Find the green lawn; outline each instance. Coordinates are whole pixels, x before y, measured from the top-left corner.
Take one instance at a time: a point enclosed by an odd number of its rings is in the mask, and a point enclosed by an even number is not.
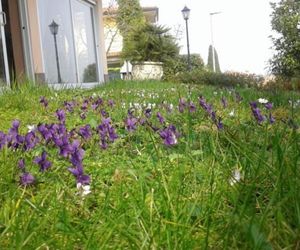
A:
[[[0,249],[300,249],[300,143],[299,136],[300,114],[300,94],[291,92],[264,92],[252,89],[222,89],[198,85],[192,86],[158,82],[116,82],[90,90],[72,90],[54,91],[47,88],[28,85],[13,91],[7,91],[0,95],[0,189]],[[90,193],[86,194],[83,189],[75,186],[79,182],[87,188],[88,183],[70,173],[70,168],[74,169],[82,164],[85,176],[90,176]],[[44,169],[35,161],[44,152],[48,153],[45,162],[50,161],[51,167]],[[22,185],[19,178],[25,173],[32,175],[34,180]],[[258,102],[259,98],[266,99],[274,105],[270,110]],[[85,137],[81,130],[86,124],[90,125],[90,135]],[[28,125],[33,126],[33,136],[27,144]],[[40,131],[43,126],[52,131],[47,139],[45,133]],[[57,118],[56,110],[64,110],[66,117]],[[47,108],[39,101],[42,96],[49,102]],[[221,97],[225,98],[228,105],[222,106]],[[18,165],[21,159],[25,160],[25,167]],[[19,127],[11,124],[16,120],[20,122]],[[64,136],[68,143],[60,144]],[[275,123],[270,124],[270,118],[275,119]],[[249,106],[255,100],[257,106]],[[118,138],[112,138],[114,131]],[[69,151],[64,156],[63,150]]]

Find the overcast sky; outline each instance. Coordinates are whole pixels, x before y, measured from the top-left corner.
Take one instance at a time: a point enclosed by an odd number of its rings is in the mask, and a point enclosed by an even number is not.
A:
[[[181,11],[185,5],[191,9],[189,24],[190,49],[191,53],[200,53],[206,64],[208,53],[208,47],[211,42],[210,23],[210,18],[209,13],[220,11],[223,13],[213,16],[213,34],[215,47],[218,53],[220,65],[222,71],[238,71],[262,74],[266,74],[267,61],[271,58],[272,54],[271,48],[272,44],[269,37],[272,33],[271,29],[270,20],[271,9],[269,0],[140,0],[141,6],[157,6],[159,9],[159,19],[158,23],[165,25],[173,29],[173,35],[176,30],[182,30],[179,43],[182,47],[181,53],[187,53],[185,30],[185,23],[182,16]],[[276,2],[279,0],[274,0],[271,2]]]

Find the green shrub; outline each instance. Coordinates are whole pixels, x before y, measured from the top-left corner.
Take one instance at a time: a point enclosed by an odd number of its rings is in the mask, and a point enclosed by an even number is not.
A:
[[[264,77],[259,75],[236,72],[215,73],[210,71],[202,70],[195,70],[188,72],[181,72],[176,75],[175,80],[180,83],[197,84],[211,85],[231,87],[232,86],[243,86],[245,87],[250,86],[254,86],[256,87],[261,85],[264,81]]]
[[[180,55],[170,58],[164,62],[164,77],[163,75],[164,80],[172,81],[176,81],[176,77],[178,73],[186,72],[188,67],[188,56],[186,55]],[[204,62],[200,54],[191,54],[190,60],[191,62],[191,68],[194,70],[204,70]]]
[[[300,91],[300,78],[296,78],[288,79],[280,77],[275,77],[277,78],[270,79],[265,81],[261,88],[265,90],[271,90],[290,91],[294,90],[296,91]]]

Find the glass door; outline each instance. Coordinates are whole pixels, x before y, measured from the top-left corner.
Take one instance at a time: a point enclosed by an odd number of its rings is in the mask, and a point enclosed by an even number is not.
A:
[[[5,34],[4,27],[6,24],[6,15],[4,11],[3,13],[2,6],[2,0],[0,0],[0,87],[7,86],[9,83],[10,82],[9,77],[9,73],[7,56],[6,45]]]
[[[43,59],[45,70],[47,83],[64,83],[62,84],[76,83],[80,84],[85,83],[97,83],[99,78],[98,69],[98,65],[95,35],[94,12],[95,6],[90,2],[79,0],[38,0],[39,20],[41,37],[43,49]]]
[[[76,0],[71,0],[72,8],[73,30],[75,47],[75,51],[77,62],[78,82],[83,83],[96,82],[98,81],[97,70],[96,50],[94,29],[94,25],[93,6],[84,1]]]

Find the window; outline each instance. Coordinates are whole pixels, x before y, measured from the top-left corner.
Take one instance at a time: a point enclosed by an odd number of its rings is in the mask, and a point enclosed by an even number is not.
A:
[[[78,64],[79,82],[97,82],[96,63],[96,58],[95,43],[94,32],[93,9],[92,7],[76,0],[72,0],[72,9],[74,28],[74,34],[76,53]]]
[[[47,83],[58,83],[60,78],[62,83],[90,82],[94,82],[98,81],[97,72],[97,66],[95,42],[93,12],[93,6],[84,1],[74,0],[38,0],[38,6],[40,27],[43,51],[43,58]],[[49,26],[53,21],[58,24],[58,30],[55,40],[55,35],[51,33]]]

